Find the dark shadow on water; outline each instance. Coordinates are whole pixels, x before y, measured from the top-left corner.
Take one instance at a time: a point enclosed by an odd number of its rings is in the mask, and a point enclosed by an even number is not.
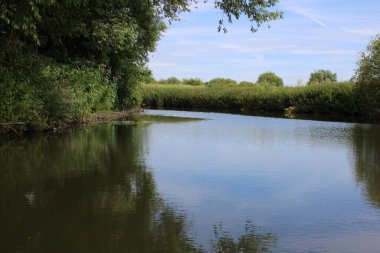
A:
[[[356,179],[359,184],[363,185],[364,191],[370,203],[375,207],[380,208],[380,125],[359,125],[354,128],[353,133],[353,143],[355,159],[355,165]]]
[[[61,135],[33,137],[11,142],[1,142],[0,151],[0,253],[17,252],[134,252],[138,253],[151,252],[203,252],[202,248],[197,244],[189,231],[189,223],[185,211],[181,211],[165,201],[157,191],[154,176],[144,163],[142,156],[147,129],[143,126],[135,125],[116,125],[109,124],[69,131]],[[257,236],[252,225],[234,245],[265,245],[269,239],[266,235]],[[224,244],[228,238],[219,236],[217,245]],[[243,252],[221,250],[216,252]],[[246,252],[266,252],[264,251],[242,251]]]
[[[270,252],[270,248],[274,246],[277,240],[277,239],[274,235],[267,233],[262,233],[253,225],[251,221],[247,221],[244,228],[244,234],[235,239],[233,237],[228,231],[226,231],[221,223],[214,226],[214,238],[212,242],[212,252],[235,253],[261,253]]]
[[[14,143],[2,149],[0,156],[0,252],[176,252],[197,251],[197,247],[186,231],[185,215],[177,211],[162,200],[156,191],[153,174],[137,161],[142,145],[142,138],[144,127],[103,125],[81,131],[76,130],[61,136],[49,138],[34,138]]]

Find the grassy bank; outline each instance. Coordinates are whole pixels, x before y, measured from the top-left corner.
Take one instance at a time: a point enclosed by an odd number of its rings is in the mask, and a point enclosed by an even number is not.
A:
[[[284,112],[285,108],[294,107],[294,112],[303,113],[334,114],[341,115],[363,115],[366,113],[361,105],[359,97],[356,92],[356,85],[350,82],[342,83],[327,83],[317,84],[301,87],[276,87],[255,85],[239,86],[209,86],[171,85],[155,84],[143,85],[142,90],[143,100],[144,106],[153,108],[188,109],[227,110],[241,111],[264,112]]]

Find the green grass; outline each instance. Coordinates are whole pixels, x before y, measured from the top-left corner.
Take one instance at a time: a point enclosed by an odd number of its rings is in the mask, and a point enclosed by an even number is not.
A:
[[[249,86],[200,86],[149,84],[142,87],[143,100],[144,106],[152,108],[185,109],[231,110],[240,111],[265,112],[283,112],[285,108],[292,107],[296,107],[296,112],[303,113],[335,114],[354,115],[359,115],[364,114],[359,107],[359,98],[356,92],[356,88],[355,84],[348,82],[342,83],[331,83],[317,84],[301,87],[276,87],[255,85]]]

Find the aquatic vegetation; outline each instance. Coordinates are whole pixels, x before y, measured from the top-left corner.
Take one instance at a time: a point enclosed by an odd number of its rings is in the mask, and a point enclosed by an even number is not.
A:
[[[143,102],[144,106],[155,108],[197,109],[210,109],[261,112],[283,112],[285,108],[294,107],[298,113],[317,113],[336,114],[359,115],[363,113],[359,110],[359,98],[355,92],[356,85],[350,82],[334,83],[329,82],[302,87],[275,87],[267,85],[221,86],[214,87],[210,86],[161,85],[146,85],[142,86]]]

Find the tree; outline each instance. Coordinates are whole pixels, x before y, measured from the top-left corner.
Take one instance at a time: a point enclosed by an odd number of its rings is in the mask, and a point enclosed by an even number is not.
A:
[[[263,0],[259,1],[255,0],[247,0],[243,1],[239,0],[214,0],[215,7],[221,9],[227,16],[228,23],[232,23],[233,19],[238,19],[242,16],[246,16],[253,25],[251,27],[251,31],[256,32],[259,27],[264,23],[270,21],[282,18],[283,13],[278,11],[269,11],[268,8],[273,7],[280,1],[278,0]],[[222,18],[219,22],[218,31],[228,32],[224,25],[225,21]]]
[[[78,0],[67,0],[63,1],[51,0],[31,0],[25,1],[4,0],[0,1],[0,61],[2,67],[9,65],[11,59],[15,59],[12,49],[18,52],[29,50],[58,62],[68,64],[81,62],[96,67],[104,64],[109,71],[111,78],[117,80],[117,104],[120,109],[129,106],[128,102],[134,99],[125,99],[135,86],[140,76],[139,72],[148,60],[148,54],[155,50],[156,44],[166,27],[166,21],[172,21],[178,19],[178,14],[189,10],[190,5],[197,2],[196,0],[91,0],[84,1]],[[235,0],[212,0],[217,8],[226,14],[228,23],[243,16],[247,17],[252,23],[251,31],[256,31],[259,26],[265,22],[281,18],[282,12],[269,10],[280,0],[247,1]],[[226,31],[223,18],[219,23],[218,30]],[[16,59],[22,61],[22,56]],[[10,63],[15,66],[20,64]]]
[[[57,62],[68,64],[79,62],[94,66],[105,65],[109,71],[112,79],[117,80],[117,105],[121,108],[126,107],[133,99],[127,98],[135,86],[140,75],[139,71],[148,59],[148,53],[154,50],[156,44],[165,28],[164,17],[172,18],[175,13],[185,10],[185,6],[178,4],[176,6],[165,3],[161,4],[148,1],[116,0],[105,1],[99,0],[86,1],[72,0],[61,1],[47,0],[15,1],[7,0],[0,3],[0,39],[1,45],[7,45],[19,51],[32,50],[36,51],[38,55],[46,56]],[[6,63],[13,58],[10,50],[3,50],[1,54],[1,62]]]
[[[332,72],[328,70],[321,70],[323,69],[315,71],[314,72],[310,74],[309,80],[307,84],[308,85],[317,83],[330,82],[337,82],[337,74]]]
[[[354,79],[358,85],[358,92],[362,98],[363,104],[364,109],[371,113],[380,114],[380,33],[372,39],[367,47],[367,51],[361,53],[360,58],[357,64],[359,66],[357,67]]]
[[[257,83],[263,85],[263,84],[267,84],[278,87],[283,86],[283,82],[282,78],[278,77],[275,73],[271,72],[264,72],[266,73],[262,73],[258,78]]]

